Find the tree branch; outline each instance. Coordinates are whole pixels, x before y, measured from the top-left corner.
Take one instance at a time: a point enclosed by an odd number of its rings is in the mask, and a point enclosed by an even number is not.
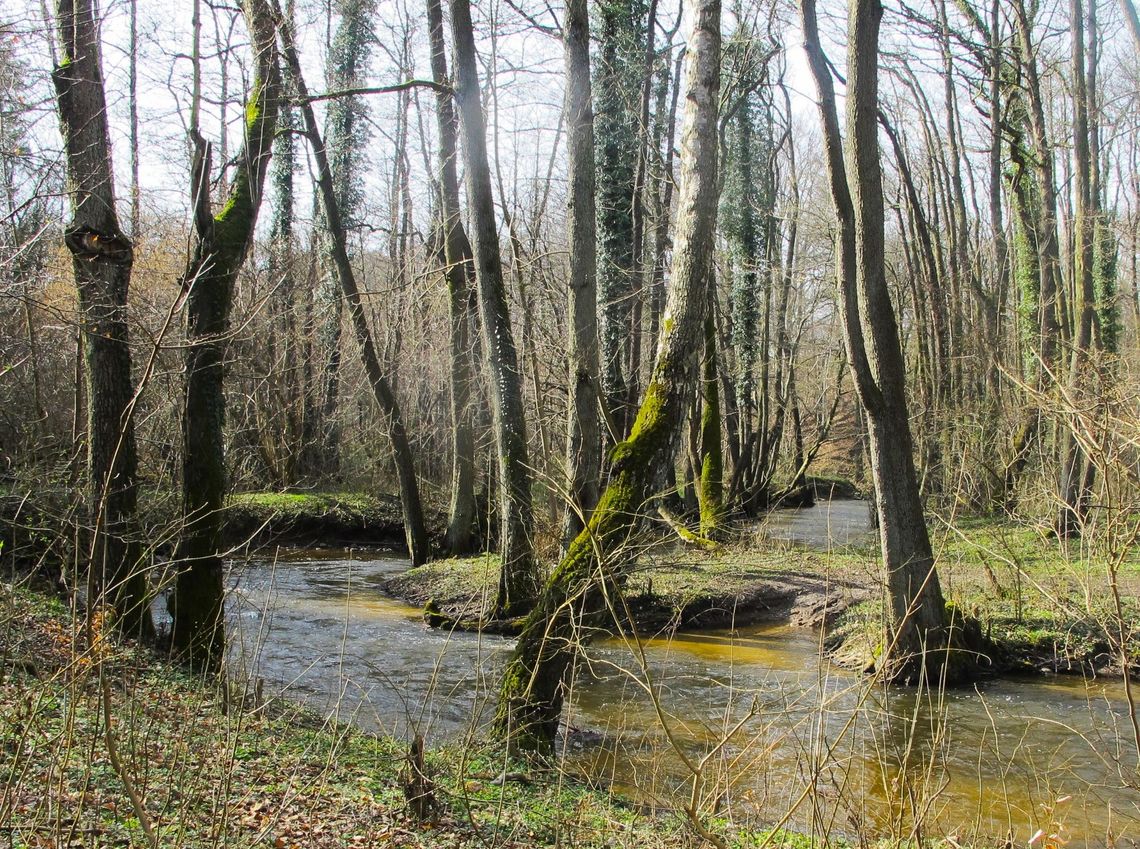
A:
[[[451,86],[431,80],[419,79],[412,79],[388,86],[352,88],[295,98],[291,101],[296,105],[363,95],[397,93],[415,88],[429,88],[436,92],[451,95],[453,90]]]

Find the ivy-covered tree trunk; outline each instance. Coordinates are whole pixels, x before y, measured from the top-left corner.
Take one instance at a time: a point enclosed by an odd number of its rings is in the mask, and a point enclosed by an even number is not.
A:
[[[290,78],[297,93],[305,128],[304,133],[310,145],[316,167],[318,188],[327,226],[331,257],[340,289],[349,311],[366,376],[384,420],[398,482],[409,556],[414,566],[424,563],[431,557],[430,541],[426,529],[413,456],[400,408],[388,382],[375,347],[353,268],[348,255],[345,226],[341,215],[335,177],[303,76],[291,25],[283,20],[280,30],[284,57]]]
[[[818,92],[828,177],[836,214],[841,321],[857,394],[867,417],[885,580],[890,614],[879,664],[890,680],[916,682],[923,675],[936,682],[944,672],[950,678],[965,670],[950,662],[947,613],[936,572],[915,471],[905,395],[905,372],[896,321],[885,278],[883,195],[878,137],[878,39],[882,8],[880,0],[853,0],[849,7],[846,152],[845,161],[831,72],[820,46],[814,0],[801,0],[806,52]]]
[[[472,249],[461,220],[457,168],[458,152],[456,118],[451,92],[441,89],[436,92],[436,112],[439,138],[440,192],[445,268],[449,296],[450,346],[450,390],[452,425],[452,473],[447,538],[447,550],[453,555],[470,554],[476,541],[475,446],[471,404],[471,389],[474,381],[470,330],[472,323],[470,300],[473,265]],[[440,86],[446,85],[448,80],[441,0],[427,0],[427,8],[433,79]]]
[[[535,609],[531,613],[501,680],[495,728],[520,748],[550,751],[559,722],[568,672],[581,645],[603,625],[611,592],[623,584],[635,550],[630,545],[640,529],[646,503],[669,486],[685,410],[694,389],[697,353],[701,348],[716,225],[717,167],[717,125],[720,67],[720,0],[695,0],[692,10],[693,30],[685,53],[688,85],[681,143],[681,171],[674,257],[663,327],[650,383],[628,438],[612,450],[612,476],[585,530],[579,534],[546,585]]]
[[[263,0],[247,0],[244,9],[253,47],[255,65],[245,113],[245,140],[228,196],[217,214],[210,211],[210,146],[196,134],[192,181],[193,204],[197,241],[181,283],[187,292],[186,384],[183,411],[183,532],[179,551],[180,569],[172,600],[172,640],[175,651],[194,667],[217,670],[224,656],[222,521],[226,483],[224,440],[225,400],[223,388],[225,355],[234,282],[252,242],[274,140],[281,89],[273,14]]]
[[[487,152],[485,122],[482,108],[469,0],[451,0],[451,19],[456,59],[455,95],[459,110],[462,142],[467,170],[467,193],[474,234],[473,246],[485,351],[491,379],[492,412],[499,460],[499,501],[502,563],[501,578],[494,612],[497,617],[517,616],[531,609],[538,589],[533,543],[533,512],[521,369],[511,325],[504,280]]]
[[[1088,0],[1087,49],[1084,4],[1081,0],[1071,0],[1072,64],[1075,205],[1073,227],[1075,243],[1073,252],[1076,324],[1068,382],[1070,396],[1082,407],[1092,407],[1112,374],[1107,362],[1097,362],[1094,352],[1097,347],[1115,354],[1119,330],[1115,292],[1116,243],[1105,223],[1102,205],[1101,158],[1097,90],[1098,45],[1097,0]],[[1064,432],[1060,488],[1061,504],[1056,526],[1059,537],[1079,536],[1091,510],[1097,466],[1073,430]]]
[[[1039,276],[1038,298],[1039,356],[1043,365],[1042,380],[1051,372],[1055,374],[1061,333],[1061,293],[1059,243],[1057,229],[1057,198],[1052,147],[1048,140],[1046,120],[1038,70],[1037,49],[1032,40],[1032,26],[1023,0],[1013,0],[1017,33],[1018,60],[1024,77],[1023,88],[1028,104],[1025,115],[1032,142],[1032,166],[1035,170],[1039,200],[1034,228]]]
[[[568,0],[564,28],[567,79],[566,104],[568,127],[568,182],[567,241],[570,255],[569,294],[570,328],[569,341],[569,382],[570,394],[567,445],[568,500],[563,517],[563,544],[567,549],[583,528],[598,500],[601,463],[601,432],[598,411],[599,364],[597,319],[594,142],[589,55],[589,20],[586,0]]]
[[[92,0],[61,0],[57,11],[60,45],[60,65],[53,72],[61,130],[64,139],[71,215],[63,237],[72,257],[78,295],[87,387],[87,507],[93,532],[88,567],[88,591],[92,611],[102,602],[112,605],[123,633],[146,639],[153,637],[147,577],[141,561],[137,522],[136,448],[133,415],[134,394],[127,317],[127,303],[134,248],[118,226],[98,25]]]
[[[731,342],[736,364],[734,385],[738,433],[742,447],[737,476],[741,482],[744,467],[750,466],[755,445],[756,411],[756,365],[759,353],[760,318],[759,301],[759,236],[756,218],[759,202],[753,168],[756,161],[763,163],[767,157],[755,155],[755,128],[752,94],[745,94],[731,122],[732,133],[725,170],[729,173],[725,182],[723,226],[728,243],[732,279],[732,331]],[[745,31],[737,31],[742,38]]]
[[[597,274],[601,377],[607,410],[618,432],[613,438],[622,439],[628,430],[632,411],[628,402],[633,303],[638,294],[634,286],[636,270],[634,223],[634,198],[638,153],[646,6],[645,0],[598,0],[599,46],[593,91],[594,95],[596,160]]]

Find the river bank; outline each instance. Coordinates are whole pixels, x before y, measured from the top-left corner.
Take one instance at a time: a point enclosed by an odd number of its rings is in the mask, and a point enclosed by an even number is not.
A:
[[[648,638],[676,630],[726,629],[762,623],[783,623],[821,631],[833,659],[849,668],[863,669],[877,650],[882,593],[879,551],[864,501],[840,499],[805,508],[777,512],[710,553],[666,539],[647,546],[631,572],[617,616]],[[1129,648],[1129,665],[1134,677],[1140,672],[1140,640],[1134,638],[1140,616],[1140,560],[1134,550],[1114,559],[1077,543],[1061,545],[1044,530],[995,520],[936,521],[932,529],[937,565],[947,601],[978,622],[991,650],[982,668],[992,674],[1069,674],[1085,676],[1123,676],[1121,642]],[[499,578],[499,558],[492,554],[440,560],[384,580],[382,590],[413,606],[431,605],[435,623],[462,628],[476,628],[489,612]],[[511,633],[519,623],[494,623],[495,632]],[[1122,616],[1118,617],[1114,599],[1119,594]]]
[[[537,846],[664,847],[696,844],[696,832],[683,815],[652,813],[576,781],[552,767],[505,761],[502,750],[481,740],[426,751],[421,767],[426,779],[414,786],[430,792],[420,818],[411,813],[409,743],[336,722],[287,699],[261,700],[252,691],[209,684],[139,647],[101,633],[92,651],[60,599],[0,583],[0,821],[11,845],[22,847],[72,846],[255,847],[323,849],[327,847],[419,847],[423,849],[483,845],[512,849]],[[733,846],[758,846],[769,833],[744,828],[721,815],[702,822]],[[809,845],[796,834],[776,835],[768,845],[794,847]]]

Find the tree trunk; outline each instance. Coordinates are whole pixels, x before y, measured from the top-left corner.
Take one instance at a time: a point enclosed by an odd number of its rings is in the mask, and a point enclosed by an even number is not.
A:
[[[471,358],[473,354],[470,336],[471,318],[469,311],[470,280],[473,273],[472,249],[461,220],[457,171],[457,141],[456,118],[450,92],[436,91],[436,110],[439,139],[440,188],[444,237],[445,266],[449,297],[450,345],[450,391],[452,426],[452,467],[450,504],[446,539],[448,551],[453,555],[470,554],[476,542],[475,453],[474,436],[470,398],[474,378]],[[439,0],[427,0],[433,80],[442,85],[448,82],[442,10]]]
[[[639,96],[642,86],[642,18],[645,9],[639,0],[609,0],[596,6],[601,23],[597,33],[599,44],[596,72],[595,135],[597,146],[597,284],[600,342],[600,368],[608,414],[617,427],[616,441],[626,437],[632,412],[628,403],[631,378],[629,373],[636,264],[634,225],[635,186],[639,144]]]
[[[1068,382],[1074,398],[1087,397],[1087,383],[1092,380],[1090,354],[1092,345],[1096,300],[1094,273],[1095,222],[1093,217],[1092,170],[1089,139],[1088,88],[1085,61],[1085,32],[1082,0],[1070,0],[1072,44],[1074,171],[1074,266],[1077,321]],[[1089,508],[1091,493],[1085,488],[1086,474],[1087,457],[1079,439],[1066,429],[1062,443],[1062,470],[1059,490],[1061,502],[1055,528],[1059,537],[1069,538],[1080,534]]]
[[[551,750],[563,703],[565,679],[580,646],[604,621],[608,591],[622,585],[634,554],[628,544],[637,535],[646,503],[669,485],[685,409],[694,387],[697,353],[700,348],[714,246],[717,194],[717,127],[720,45],[720,0],[697,0],[692,11],[694,29],[686,50],[688,89],[682,135],[681,172],[675,251],[668,298],[652,378],[628,439],[615,447],[612,456],[612,476],[587,527],[576,539],[548,582],[525,627],[502,678],[496,728],[520,748]]]
[[[71,218],[65,230],[65,243],[72,253],[85,351],[87,394],[87,493],[89,516],[93,529],[88,567],[89,608],[93,611],[103,602],[113,606],[122,632],[145,639],[153,637],[146,572],[141,561],[137,522],[136,448],[133,415],[134,400],[127,318],[127,303],[133,257],[133,246],[120,229],[115,210],[114,182],[97,19],[92,0],[60,0],[57,14],[61,52],[60,65],[52,72],[65,147]]]
[[[233,285],[252,242],[275,133],[281,87],[278,67],[275,31],[271,10],[260,0],[246,0],[245,13],[255,56],[255,72],[245,113],[245,141],[226,202],[217,214],[210,213],[210,148],[191,126],[196,149],[192,173],[192,199],[197,235],[196,247],[181,281],[187,295],[186,381],[183,414],[183,532],[180,547],[181,569],[172,600],[174,649],[193,666],[213,670],[219,667],[224,656],[222,521],[226,483],[224,440],[225,402],[223,380]]]
[[[924,673],[935,682],[942,672],[953,677],[959,664],[947,664],[949,639],[945,609],[925,523],[914,464],[905,397],[905,373],[897,326],[886,283],[884,260],[884,214],[877,128],[878,100],[878,37],[882,8],[879,0],[855,0],[850,4],[848,37],[847,160],[845,165],[831,73],[819,44],[814,0],[801,0],[806,52],[819,93],[828,176],[836,212],[838,230],[841,321],[857,393],[867,417],[874,484],[890,616],[880,664],[891,681],[917,681]]]
[[[701,467],[699,497],[700,507],[700,535],[708,539],[714,539],[722,528],[724,516],[722,435],[722,419],[719,399],[716,334],[711,293],[709,311],[705,318],[701,390],[702,396],[700,427],[700,457]],[[716,290],[710,285],[710,293]]]
[[[330,248],[340,289],[348,306],[366,375],[372,389],[374,398],[383,416],[398,480],[407,546],[412,565],[420,565],[428,561],[431,554],[415,470],[414,458],[399,406],[388,382],[376,351],[357,281],[347,251],[345,227],[341,216],[334,175],[303,76],[290,22],[283,22],[280,29],[286,66],[297,93],[308,139],[316,165],[318,186],[329,232]]]
[[[571,329],[569,337],[569,385],[570,391],[567,444],[568,502],[564,513],[562,539],[566,550],[582,530],[597,502],[601,467],[601,432],[598,411],[599,362],[597,321],[594,142],[589,55],[589,20],[586,0],[568,0],[564,25],[567,75],[566,106],[568,125],[568,183],[567,242],[570,256],[569,305]]]
[[[494,615],[506,618],[524,613],[532,607],[538,587],[533,544],[533,510],[521,371],[511,326],[503,275],[486,145],[486,131],[477,74],[477,66],[469,0],[451,0],[451,20],[456,58],[456,100],[458,105],[467,172],[468,199],[475,235],[473,246],[486,355],[491,376],[492,411],[499,459],[499,497],[502,563],[501,577]]]

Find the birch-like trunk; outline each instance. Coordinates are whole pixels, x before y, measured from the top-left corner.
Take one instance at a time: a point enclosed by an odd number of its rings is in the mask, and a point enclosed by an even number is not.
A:
[[[459,110],[462,142],[467,170],[467,192],[474,236],[473,245],[485,350],[491,379],[492,414],[499,461],[499,501],[502,563],[501,578],[495,609],[496,617],[509,617],[527,612],[533,604],[538,588],[533,543],[533,515],[530,468],[523,400],[523,380],[511,325],[502,266],[487,150],[485,120],[482,106],[469,0],[451,0],[451,21],[456,59],[455,97]]]

